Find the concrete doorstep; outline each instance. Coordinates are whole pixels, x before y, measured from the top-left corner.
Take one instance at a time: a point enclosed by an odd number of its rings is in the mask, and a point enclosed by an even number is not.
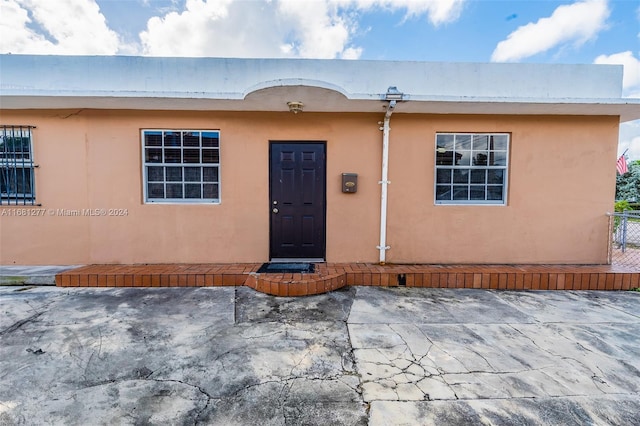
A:
[[[498,291],[490,290],[351,287],[321,295],[298,298],[277,298],[242,287],[114,288],[0,287],[0,425],[43,424],[86,425],[111,424],[290,425],[640,425],[640,292],[585,291]]]

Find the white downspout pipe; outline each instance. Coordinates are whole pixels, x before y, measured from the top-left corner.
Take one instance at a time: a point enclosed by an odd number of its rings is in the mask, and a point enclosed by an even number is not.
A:
[[[379,251],[379,263],[382,265],[386,263],[386,250],[391,249],[386,243],[387,204],[387,198],[388,186],[390,183],[388,179],[388,165],[389,145],[390,119],[396,104],[396,100],[391,100],[387,107],[382,127],[379,129],[383,131],[382,160],[382,175],[379,184],[381,184],[381,198],[380,221],[380,242],[377,248]]]

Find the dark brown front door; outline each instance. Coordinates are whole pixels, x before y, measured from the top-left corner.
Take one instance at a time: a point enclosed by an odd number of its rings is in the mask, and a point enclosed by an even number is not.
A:
[[[325,255],[325,142],[271,142],[270,147],[270,253],[271,259],[292,258],[324,259]]]

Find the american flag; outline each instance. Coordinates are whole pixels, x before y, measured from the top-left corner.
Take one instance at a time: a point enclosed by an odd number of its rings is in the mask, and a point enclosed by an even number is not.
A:
[[[623,153],[618,159],[616,163],[616,167],[617,171],[620,175],[622,175],[628,172],[628,169],[626,160]]]

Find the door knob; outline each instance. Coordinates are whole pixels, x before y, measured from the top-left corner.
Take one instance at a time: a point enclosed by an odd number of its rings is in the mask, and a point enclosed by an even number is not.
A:
[[[272,211],[273,213],[277,214],[279,212],[278,208],[273,208]]]

